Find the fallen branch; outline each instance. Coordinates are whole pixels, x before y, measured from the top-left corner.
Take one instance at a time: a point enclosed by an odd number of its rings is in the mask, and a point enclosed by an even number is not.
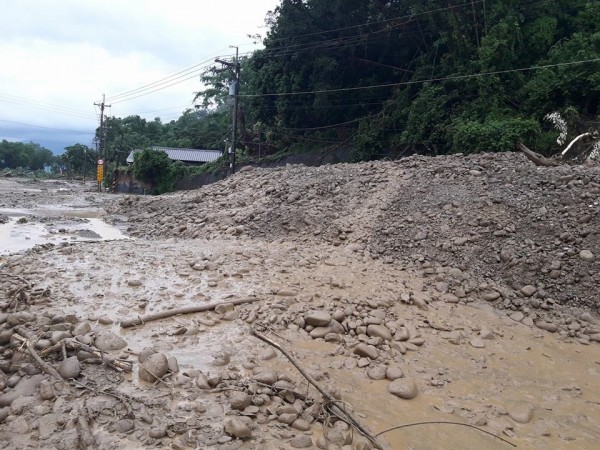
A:
[[[73,339],[66,339],[65,341],[66,347],[72,350],[83,350],[101,359],[110,366],[113,366],[127,372],[131,372],[133,365],[131,362],[121,360],[101,351]]]
[[[492,436],[516,448],[517,446],[511,442],[497,435],[476,426],[470,424],[458,422],[446,421],[427,421],[423,422],[419,422],[406,424],[393,427],[383,430],[377,433],[376,436],[379,436],[383,434],[394,430],[416,426],[434,424],[443,424],[452,425],[463,426],[475,429],[481,432]]]
[[[2,276],[5,276],[10,278],[14,278],[17,279],[22,282],[29,288],[33,287],[32,286],[32,284],[24,278],[22,276],[18,275],[11,274],[4,272],[0,272],[1,277]]]
[[[64,339],[64,340],[56,344],[41,351],[40,356],[44,357],[55,352],[61,351],[63,344],[70,350],[83,350],[95,356],[100,359],[109,366],[128,372],[132,372],[133,364],[130,362],[119,359],[90,346],[82,343],[73,339]]]
[[[127,328],[146,323],[147,322],[159,320],[172,317],[178,315],[188,314],[207,311],[215,309],[218,306],[225,304],[231,304],[236,305],[250,303],[260,300],[257,298],[246,298],[242,299],[233,300],[226,302],[216,302],[170,310],[144,316],[139,316],[133,319],[126,319],[119,324],[123,328]]]
[[[564,150],[562,151],[561,156],[564,156],[572,147],[576,142],[584,137],[589,136],[591,136],[591,133],[587,132],[586,132],[574,138]]]
[[[532,161],[535,164],[539,166],[550,167],[554,167],[560,165],[559,161],[553,159],[549,159],[538,153],[534,152],[521,143],[517,143],[517,148],[524,153],[526,157]]]
[[[80,410],[78,415],[77,422],[78,427],[81,438],[81,443],[84,449],[96,449],[98,448],[88,423],[88,419],[87,415]]]
[[[318,390],[326,401],[332,405],[335,409],[334,413],[339,416],[357,430],[364,436],[378,449],[385,449],[376,436],[371,433],[363,426],[362,426],[354,416],[344,408],[338,405],[339,402],[329,393],[322,388],[296,361],[289,353],[276,343],[264,336],[260,334],[255,330],[251,328],[251,335],[255,337],[280,351],[300,373],[306,380]]]
[[[65,381],[55,368],[50,365],[42,360],[42,359],[33,347],[32,342],[31,336],[24,337],[21,335],[29,335],[25,330],[17,328],[17,332],[13,333],[12,337],[23,344],[29,353],[34,359],[43,371],[60,381]]]

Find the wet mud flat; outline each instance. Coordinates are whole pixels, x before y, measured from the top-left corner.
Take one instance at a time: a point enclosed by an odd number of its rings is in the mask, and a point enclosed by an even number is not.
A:
[[[342,243],[309,240],[291,230],[271,240],[249,235],[248,226],[195,213],[201,234],[186,236],[195,227],[174,224],[182,215],[163,210],[165,201],[175,210],[198,192],[155,199],[134,199],[116,196],[106,200],[109,223],[113,214],[128,218],[122,222],[135,231],[140,209],[154,227],[165,227],[161,235],[116,241],[76,242],[37,247],[4,257],[0,281],[0,346],[0,435],[3,448],[166,448],[256,449],[269,448],[368,449],[376,445],[335,415],[333,409],[280,352],[251,335],[253,329],[285,348],[309,375],[367,428],[384,448],[394,449],[483,448],[569,449],[594,448],[600,435],[600,352],[597,340],[599,322],[595,310],[571,308],[548,329],[529,309],[498,308],[498,299],[485,294],[502,286],[495,279],[463,298],[454,288],[483,283],[465,267],[428,265],[426,256],[413,251],[412,264],[395,264],[373,255],[351,237],[356,231],[345,230]],[[208,311],[143,322],[144,317],[213,302],[220,305]],[[54,377],[33,358],[29,345],[63,380]],[[145,207],[110,207],[123,202],[149,202]],[[142,324],[124,329],[123,322],[142,317]],[[527,298],[545,300],[537,294],[515,296],[515,303]]]

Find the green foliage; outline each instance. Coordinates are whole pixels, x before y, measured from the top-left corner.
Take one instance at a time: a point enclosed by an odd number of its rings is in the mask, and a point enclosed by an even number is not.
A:
[[[497,152],[508,151],[514,149],[517,143],[532,141],[538,138],[540,131],[540,127],[537,121],[530,119],[509,118],[505,119],[489,120],[483,123],[471,121],[462,122],[457,124],[454,131],[453,142],[453,151],[465,153],[486,152]]]
[[[96,172],[96,168],[98,157],[98,152],[82,144],[75,144],[64,148],[66,149],[63,154],[57,157],[57,163],[61,170],[66,171],[68,175],[84,175],[93,176]]]
[[[12,169],[21,168],[36,171],[40,171],[52,165],[54,159],[51,151],[42,147],[38,144],[33,143],[11,142],[3,139],[0,143],[0,169]]]
[[[166,152],[149,149],[145,149],[135,153],[132,173],[136,178],[149,184],[154,187],[154,193],[160,194],[173,191],[177,182],[183,178],[189,172],[187,167],[180,161],[173,162],[169,158]]]

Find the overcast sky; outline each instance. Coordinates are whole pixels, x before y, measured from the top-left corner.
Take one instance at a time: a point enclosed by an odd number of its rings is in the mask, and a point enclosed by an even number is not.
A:
[[[267,12],[274,9],[280,0],[0,0],[0,9],[3,17],[0,34],[0,139],[37,142],[59,154],[67,144],[82,143],[91,146],[94,131],[98,124],[99,109],[94,107],[104,93],[111,108],[106,111],[108,115],[119,116],[138,114],[148,119],[158,116],[166,122],[177,118],[184,109],[192,106],[193,93],[201,88],[198,77],[200,66],[149,88],[162,88],[169,84],[179,83],[151,94],[130,98],[148,91],[136,91],[127,96],[118,95],[158,81],[194,66],[234,52],[230,45],[238,45],[241,53],[257,48],[247,34],[265,34],[264,21]]]

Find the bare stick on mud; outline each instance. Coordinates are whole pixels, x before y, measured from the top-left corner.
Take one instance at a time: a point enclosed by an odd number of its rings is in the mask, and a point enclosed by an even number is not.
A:
[[[24,337],[21,335],[29,335],[26,331],[22,329],[17,329],[17,333],[14,333],[13,336],[16,340],[22,343],[30,354],[41,368],[46,373],[61,381],[65,381],[55,368],[43,361],[33,347],[30,337]]]
[[[325,400],[336,408],[335,414],[341,416],[345,416],[350,425],[357,429],[359,432],[372,442],[375,447],[379,449],[384,449],[383,445],[379,442],[378,438],[361,425],[353,415],[344,408],[338,406],[339,401],[321,387],[297,362],[289,353],[276,343],[264,336],[260,334],[255,330],[251,328],[251,335],[259,339],[278,350],[286,357],[305,379],[319,391]]]
[[[119,324],[123,328],[127,328],[146,323],[147,322],[159,320],[172,317],[178,315],[188,314],[207,311],[215,309],[217,306],[230,304],[235,305],[250,303],[260,300],[257,298],[246,298],[242,299],[233,300],[226,302],[216,302],[170,310],[144,316],[139,316],[133,319],[126,319]]]
[[[81,443],[84,449],[98,449],[97,445],[89,427],[87,414],[85,414],[80,410],[78,415],[77,422],[78,427],[81,438]]]

